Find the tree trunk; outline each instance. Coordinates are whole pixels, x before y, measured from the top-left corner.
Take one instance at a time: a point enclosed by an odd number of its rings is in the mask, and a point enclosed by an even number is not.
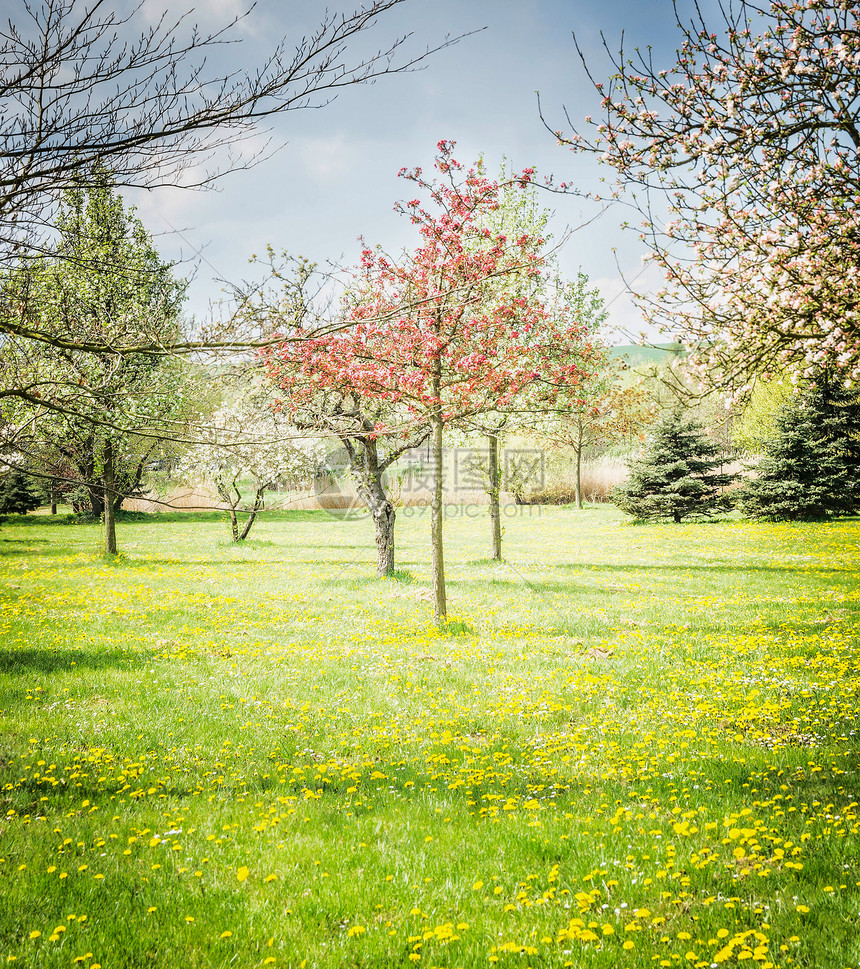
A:
[[[108,441],[105,445],[104,452],[104,470],[103,474],[104,492],[103,500],[105,533],[105,552],[109,555],[117,555],[117,549],[114,508],[115,492],[114,459],[112,443]]]
[[[52,516],[58,513],[57,507],[56,486],[56,481],[52,478],[49,486],[50,508],[50,512]]]
[[[581,476],[582,456],[584,445],[584,438],[585,432],[582,413],[580,412],[577,419],[577,430],[576,445],[574,449],[576,462],[575,479],[575,503],[577,509],[582,509]]]
[[[247,537],[257,517],[259,509],[261,508],[265,491],[265,487],[257,489],[253,507],[239,537],[233,541],[244,541]]]
[[[394,506],[385,493],[375,454],[367,454],[370,446],[375,452],[375,445],[368,441],[365,445],[365,458],[364,477],[357,480],[358,490],[372,516],[374,522],[377,551],[377,577],[393,576],[394,571],[394,529],[396,514]],[[373,469],[368,466],[372,457]]]
[[[232,541],[236,544],[239,540],[239,535],[238,522],[235,508],[231,506],[229,512],[231,523],[231,531]]]
[[[86,488],[93,516],[97,518],[101,519],[104,514],[105,509],[104,492],[104,482],[102,482],[102,487],[94,486],[86,486]]]
[[[394,528],[396,515],[394,507],[391,502],[386,500],[373,513],[377,551],[377,577],[393,576],[394,572]]]
[[[439,626],[444,622],[447,612],[443,549],[443,467],[442,456],[443,424],[439,405],[435,405],[431,416],[432,436],[433,491],[431,501],[431,553],[433,580],[434,606],[434,619]],[[433,378],[433,396],[437,402],[439,398],[441,382],[438,367]]]
[[[500,485],[499,458],[499,440],[497,435],[491,433],[488,437],[489,452],[488,459],[489,493],[489,510],[491,527],[492,559],[496,561],[502,561],[501,546]]]
[[[364,442],[364,463],[360,464],[357,458],[353,462],[357,490],[371,515],[374,522],[377,551],[377,577],[391,576],[394,572],[394,529],[396,514],[394,506],[385,493],[381,478],[382,474],[379,470],[372,452],[373,442]]]
[[[374,522],[377,551],[377,577],[391,576],[394,572],[394,529],[396,514],[394,506],[387,496],[383,482],[384,467],[381,467],[375,438],[369,434],[367,436],[342,439],[350,461],[350,465],[358,493],[369,511]]]

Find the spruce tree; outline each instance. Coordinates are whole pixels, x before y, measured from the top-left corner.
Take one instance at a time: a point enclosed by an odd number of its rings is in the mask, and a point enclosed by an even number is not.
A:
[[[0,480],[0,514],[25,514],[41,506],[42,502],[31,482],[30,477],[14,469]]]
[[[707,438],[701,425],[695,418],[685,416],[679,411],[673,411],[660,420],[649,436],[644,456],[630,464],[630,478],[613,490],[610,497],[614,504],[637,519],[669,519],[679,522],[686,517],[711,515],[719,508],[720,489],[733,481],[733,475],[719,471],[722,462],[718,445]]]
[[[860,511],[860,396],[854,391],[847,390],[832,379],[822,378],[816,387],[796,396],[783,407],[775,421],[775,436],[765,444],[763,455],[756,469],[758,475],[747,483],[738,501],[742,513],[749,518],[760,520],[817,520]]]

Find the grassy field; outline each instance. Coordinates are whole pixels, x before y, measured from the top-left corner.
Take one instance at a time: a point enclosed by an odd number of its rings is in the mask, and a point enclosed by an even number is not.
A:
[[[218,516],[120,524],[120,560],[101,558],[96,526],[11,523],[0,529],[0,961],[38,967],[507,967],[796,966],[843,969],[860,965],[860,750],[857,728],[860,699],[860,522],[773,526],[741,522],[632,526],[607,509],[531,508],[505,520],[505,565],[487,562],[487,520],[460,514],[446,522],[452,620],[442,633],[430,621],[427,515],[399,516],[398,578],[376,581],[371,526],[307,511],[263,520],[244,547],[233,547]]]

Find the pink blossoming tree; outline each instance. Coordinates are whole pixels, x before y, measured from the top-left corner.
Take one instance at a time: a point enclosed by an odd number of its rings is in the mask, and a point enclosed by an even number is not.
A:
[[[317,337],[300,333],[267,356],[267,366],[293,408],[334,387],[362,401],[391,408],[392,424],[381,421],[372,430],[377,439],[429,431],[432,457],[431,538],[435,619],[443,622],[447,613],[442,540],[442,451],[445,426],[466,424],[480,414],[506,409],[519,396],[534,386],[569,386],[583,379],[583,365],[579,353],[559,354],[558,347],[578,348],[587,329],[576,319],[550,318],[540,300],[517,296],[511,287],[497,287],[496,280],[516,273],[528,278],[542,273],[545,238],[525,231],[514,239],[491,231],[484,216],[499,205],[501,185],[474,167],[467,169],[453,157],[453,143],[442,140],[435,163],[437,178],[426,178],[420,169],[401,170],[400,176],[412,183],[427,201],[417,197],[398,205],[417,229],[421,243],[413,250],[393,259],[379,249],[365,248],[344,307],[346,325],[337,333]],[[526,169],[515,178],[523,186],[530,185],[534,171]]]

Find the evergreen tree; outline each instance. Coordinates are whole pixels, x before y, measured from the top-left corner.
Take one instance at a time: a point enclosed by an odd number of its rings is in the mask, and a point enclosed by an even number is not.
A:
[[[815,520],[860,511],[860,398],[855,391],[846,390],[831,379],[823,378],[817,386],[790,400],[777,415],[774,437],[765,444],[763,456],[757,467],[757,476],[746,484],[737,504],[745,516],[759,520]]]
[[[722,463],[719,446],[705,436],[702,426],[695,418],[685,416],[678,411],[673,411],[660,420],[649,436],[644,456],[630,464],[630,478],[611,492],[611,500],[622,510],[638,519],[671,519],[677,522],[688,516],[708,516],[718,509],[720,489],[733,481],[733,475],[722,473],[719,469]]]
[[[42,502],[31,482],[30,477],[14,469],[5,476],[0,484],[0,514],[25,514],[41,506]]]

